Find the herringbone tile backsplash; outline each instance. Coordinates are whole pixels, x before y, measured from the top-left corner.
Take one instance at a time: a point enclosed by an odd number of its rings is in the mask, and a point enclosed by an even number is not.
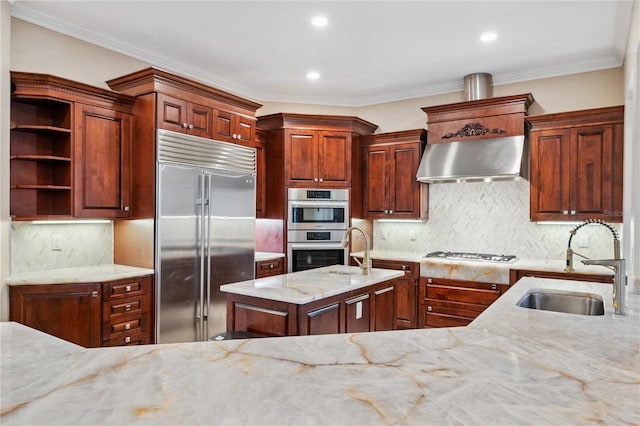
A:
[[[570,230],[576,225],[537,224],[529,220],[529,181],[524,181],[510,182],[432,184],[429,188],[429,219],[423,223],[405,222],[376,222],[374,226],[374,249],[379,250],[398,250],[425,253],[436,250],[506,254],[514,254],[521,258],[564,259]],[[592,225],[580,229],[571,244],[574,250],[591,258],[609,258],[613,256],[612,236],[606,227]],[[620,234],[621,225],[614,225]],[[416,240],[410,240],[413,233]]]

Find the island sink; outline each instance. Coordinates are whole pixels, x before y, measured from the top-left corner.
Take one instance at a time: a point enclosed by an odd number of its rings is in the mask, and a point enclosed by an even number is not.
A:
[[[602,297],[596,294],[554,290],[552,291],[544,289],[530,289],[524,295],[517,303],[519,307],[541,310],[583,315],[604,315],[604,303]]]

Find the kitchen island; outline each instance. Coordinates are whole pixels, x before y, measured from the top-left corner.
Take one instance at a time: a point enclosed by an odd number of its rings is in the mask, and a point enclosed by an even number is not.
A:
[[[85,349],[14,323],[0,323],[2,354],[1,362],[1,424],[228,424],[232,425],[337,424],[371,425],[398,424],[638,424],[640,413],[640,295],[627,292],[627,316],[613,316],[610,285],[524,277],[467,327],[209,342]],[[531,288],[563,289],[600,294],[605,302],[605,316],[586,316],[521,308],[515,303]]]
[[[374,268],[365,276],[360,268],[341,265],[334,265],[326,267],[234,283],[221,286],[221,291],[227,293],[227,331],[249,332],[257,335],[279,336],[307,335],[389,330],[394,329],[394,279],[404,275],[399,271]]]

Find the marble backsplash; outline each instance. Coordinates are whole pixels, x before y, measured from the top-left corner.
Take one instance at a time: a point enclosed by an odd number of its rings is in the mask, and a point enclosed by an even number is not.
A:
[[[12,222],[11,227],[11,274],[26,272],[82,266],[89,266],[113,263],[113,223],[35,224],[28,222]],[[54,236],[59,236],[60,244],[60,250],[52,250]]]
[[[540,224],[529,221],[529,181],[516,181],[510,182],[433,184],[429,188],[430,203],[428,220],[424,222],[386,222],[376,221],[374,227],[374,247],[378,250],[397,250],[424,253],[432,251],[452,251],[514,254],[521,258],[564,259],[570,231],[577,225]],[[612,235],[604,226],[590,225],[579,230],[572,242],[572,249],[590,258],[611,258],[613,254]],[[621,224],[613,224],[614,228],[621,234]]]

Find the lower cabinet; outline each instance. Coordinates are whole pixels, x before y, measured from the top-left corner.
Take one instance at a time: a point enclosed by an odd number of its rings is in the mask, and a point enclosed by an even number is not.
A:
[[[146,276],[99,283],[47,284],[9,285],[10,310],[9,319],[85,347],[116,346],[120,345],[153,343],[153,295],[152,286],[153,280],[151,276]]]
[[[419,324],[420,328],[466,326],[481,313],[503,293],[508,289],[508,285],[470,281],[435,278],[420,277],[420,288]]]
[[[277,259],[257,261],[255,268],[255,273],[256,279],[275,275],[279,275],[284,273],[284,258],[277,258]]]
[[[394,279],[367,287],[301,305],[227,293],[227,331],[245,331],[270,336],[311,335],[379,331],[395,329],[395,294]]]
[[[395,325],[391,328],[398,329],[414,329],[418,327],[418,292],[420,268],[420,263],[379,259],[372,259],[372,268],[380,268],[404,271],[404,276],[394,280],[395,306]],[[352,259],[352,265],[355,266],[356,262]]]

